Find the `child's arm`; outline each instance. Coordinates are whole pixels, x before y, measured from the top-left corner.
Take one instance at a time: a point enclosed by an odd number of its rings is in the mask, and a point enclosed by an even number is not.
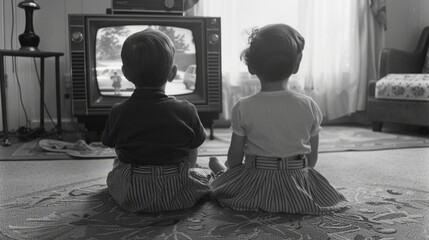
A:
[[[228,152],[228,156],[226,164],[229,170],[230,169],[231,169],[238,166],[242,164],[244,155],[243,148],[245,145],[245,136],[241,136],[234,133],[232,134],[231,143]]]
[[[319,134],[316,135],[310,138],[311,151],[308,155],[308,165],[310,168],[314,168],[316,164],[318,157],[319,136]]]
[[[196,163],[198,155],[198,148],[193,148],[195,149],[190,149],[189,156],[188,160],[190,165],[190,168],[192,168],[196,167]]]

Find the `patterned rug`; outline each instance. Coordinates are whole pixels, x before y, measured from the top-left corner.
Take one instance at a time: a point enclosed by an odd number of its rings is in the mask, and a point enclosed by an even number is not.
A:
[[[94,240],[127,239],[289,239],[339,239],[370,240],[405,239],[410,240],[429,239],[429,192],[407,188],[374,186],[346,187],[339,189],[351,203],[349,209],[322,216],[277,214],[233,211],[222,207],[213,199],[205,199],[191,209],[180,211],[155,214],[133,214],[120,209],[109,195],[104,184],[104,179],[93,179],[95,180],[72,186],[62,187],[48,191],[21,197],[0,206],[1,225],[0,239],[89,239]]]
[[[349,126],[324,126],[320,134],[319,148],[319,152],[365,151],[375,150],[408,148],[429,147],[429,135],[414,135],[399,133],[373,132],[370,128]],[[8,147],[0,146],[0,160],[62,160],[75,159],[74,157],[64,153],[44,151],[39,145],[37,140],[25,142],[16,142],[11,146]],[[200,156],[226,156],[229,145],[231,136],[231,130],[224,128],[218,128],[214,130],[215,139],[211,140],[207,139],[203,145],[199,149]]]

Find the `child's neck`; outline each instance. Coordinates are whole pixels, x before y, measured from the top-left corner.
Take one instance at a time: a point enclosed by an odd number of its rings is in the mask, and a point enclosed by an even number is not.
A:
[[[287,79],[284,80],[272,82],[262,81],[261,79],[261,92],[281,91],[287,90]]]
[[[136,86],[136,89],[140,89],[155,90],[160,90],[165,91],[166,85],[165,83],[164,85],[163,85],[159,87],[150,87],[140,86]]]

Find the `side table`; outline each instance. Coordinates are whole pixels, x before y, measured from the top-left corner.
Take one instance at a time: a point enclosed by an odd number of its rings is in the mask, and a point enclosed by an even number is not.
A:
[[[55,58],[56,86],[56,97],[57,119],[57,123],[58,137],[62,139],[61,109],[60,88],[59,58],[64,55],[64,53],[58,52],[34,51],[16,50],[0,50],[0,83],[2,111],[3,130],[4,134],[3,139],[3,145],[8,146],[10,145],[8,129],[7,118],[6,92],[5,85],[4,58],[7,56],[40,58],[40,122],[40,126],[43,130],[44,126],[44,92],[45,58],[53,57]]]

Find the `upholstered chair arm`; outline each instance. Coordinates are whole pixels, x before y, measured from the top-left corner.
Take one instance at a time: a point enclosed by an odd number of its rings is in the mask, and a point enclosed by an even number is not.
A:
[[[379,80],[370,80],[368,86],[368,96],[371,97],[375,97],[375,92],[376,82]]]

